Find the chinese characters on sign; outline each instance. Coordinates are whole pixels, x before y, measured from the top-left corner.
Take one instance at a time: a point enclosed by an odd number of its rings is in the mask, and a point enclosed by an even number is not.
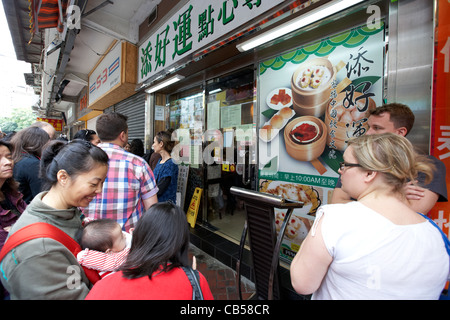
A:
[[[138,68],[138,84],[149,78],[157,72],[169,67],[182,58],[209,44],[228,33],[236,29],[241,25],[283,2],[282,0],[211,0],[207,2],[199,1],[188,3],[170,18],[154,33],[143,43],[139,49]]]
[[[341,92],[337,92],[338,85],[337,81],[333,81],[332,88],[330,106],[332,107],[330,111],[330,118],[327,124],[330,129],[328,144],[331,149],[340,149],[337,144],[339,126],[339,122],[343,122],[345,115],[348,114],[348,120],[345,124],[344,145],[350,138],[360,136],[365,134],[367,130],[367,112],[371,104],[371,98],[376,95],[372,92],[372,82],[363,77],[371,73],[371,65],[373,65],[374,61],[365,57],[368,52],[362,45],[356,54],[350,53],[345,67],[346,71],[346,76],[345,80],[358,79],[358,81],[354,81],[345,88],[340,87]],[[336,100],[341,96],[341,104]],[[344,80],[343,83],[347,84]]]
[[[60,119],[42,118],[39,118],[39,117],[35,120],[40,121],[41,121],[49,123],[54,127],[56,131],[62,131],[62,120]]]
[[[450,94],[448,89],[450,85],[450,23],[448,19],[450,12],[450,3],[446,0],[440,0],[438,3],[438,24],[435,31],[436,54],[434,71],[433,100],[434,104],[432,109],[433,117],[431,132],[431,154],[443,162],[446,167],[446,171],[447,190],[450,190],[450,186],[448,179],[450,168]],[[438,202],[428,214],[449,238],[450,234],[450,207],[449,202]]]

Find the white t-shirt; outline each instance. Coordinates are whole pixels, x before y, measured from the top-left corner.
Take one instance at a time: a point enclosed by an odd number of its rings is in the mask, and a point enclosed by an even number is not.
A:
[[[428,221],[422,223],[409,225],[396,225],[381,215],[358,202],[353,202],[346,204],[335,204],[322,206],[317,212],[315,225],[322,218],[322,234],[327,249],[333,260],[319,289],[313,294],[312,299],[323,300],[338,299],[438,299],[446,283],[449,273],[449,259],[442,236],[436,228]],[[312,235],[316,232],[313,226]]]

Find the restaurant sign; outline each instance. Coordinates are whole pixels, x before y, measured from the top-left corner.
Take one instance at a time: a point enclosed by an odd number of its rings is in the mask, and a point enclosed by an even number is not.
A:
[[[239,27],[243,23],[251,20],[279,4],[283,2],[282,0],[211,0],[203,1],[189,2],[172,16],[154,33],[139,47],[138,68],[138,82],[139,84],[158,72],[172,65],[181,59],[193,53]]]
[[[89,77],[89,91],[88,95],[89,103],[92,104],[109,92],[116,86],[120,84],[121,80],[121,70],[122,46],[120,41],[114,47],[103,59]]]

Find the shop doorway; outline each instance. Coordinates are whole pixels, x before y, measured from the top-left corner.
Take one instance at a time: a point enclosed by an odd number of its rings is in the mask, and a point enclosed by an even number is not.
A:
[[[206,82],[206,123],[205,147],[214,162],[205,164],[205,203],[206,215],[204,215],[205,224],[226,238],[239,242],[241,237],[245,221],[245,214],[243,203],[230,193],[230,188],[234,186],[255,190],[257,185],[255,170],[257,160],[256,121],[255,112],[256,105],[254,73],[253,67],[249,67],[227,75]]]
[[[248,67],[232,73],[209,80],[202,84],[168,95],[166,109],[168,116],[165,122],[168,130],[176,132],[181,156],[179,160],[186,171],[185,192],[182,196],[182,205],[187,212],[196,188],[202,188],[201,204],[197,216],[197,223],[234,242],[239,244],[245,221],[245,212],[242,203],[230,193],[230,188],[234,186],[256,190],[257,147],[256,128],[256,89],[254,67]]]

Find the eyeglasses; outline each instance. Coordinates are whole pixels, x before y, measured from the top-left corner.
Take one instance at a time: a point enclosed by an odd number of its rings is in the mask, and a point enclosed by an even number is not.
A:
[[[339,167],[341,171],[344,171],[345,167],[362,167],[361,165],[356,163],[352,163],[340,162],[340,166]]]
[[[92,135],[97,133],[93,130],[86,129],[85,136],[86,138],[88,135]]]

